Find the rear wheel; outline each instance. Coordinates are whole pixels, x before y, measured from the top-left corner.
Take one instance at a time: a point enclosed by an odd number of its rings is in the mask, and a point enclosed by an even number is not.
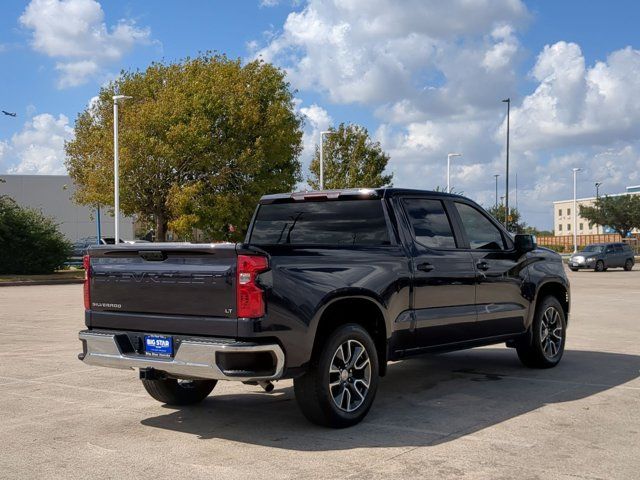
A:
[[[566,331],[566,320],[563,308],[557,298],[550,296],[542,298],[537,307],[534,321],[531,327],[530,337],[520,342],[516,347],[519,358],[524,365],[531,368],[550,368],[558,364],[562,357],[565,345]]]
[[[368,332],[358,324],[348,324],[339,327],[331,334],[312,360],[309,368],[304,375],[294,380],[294,389],[297,402],[302,412],[308,420],[319,425],[336,428],[348,427],[359,423],[367,414],[374,400],[378,383],[378,359],[375,345]]]
[[[604,263],[601,259],[596,262],[595,269],[593,269],[597,272],[601,272],[605,271],[605,268]]]
[[[143,385],[149,395],[160,402],[170,405],[189,405],[201,402],[209,395],[214,388],[217,382],[216,380],[183,380],[166,378],[153,380],[142,379]]]
[[[627,259],[624,266],[624,270],[626,271],[630,271],[633,269],[634,263],[632,259]]]

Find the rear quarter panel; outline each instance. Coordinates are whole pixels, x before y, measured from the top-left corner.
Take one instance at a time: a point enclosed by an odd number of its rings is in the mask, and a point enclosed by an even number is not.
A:
[[[387,328],[387,338],[391,335],[394,320],[408,307],[410,283],[409,262],[403,250],[398,246],[334,248],[276,246],[268,247],[259,247],[270,254],[270,270],[259,276],[259,282],[266,291],[267,314],[259,321],[259,325],[244,325],[247,330],[253,329],[252,336],[264,336],[277,335],[285,350],[288,368],[300,367],[309,360],[318,323],[325,309],[335,301],[345,297],[364,297],[378,305],[384,315]],[[242,337],[242,327],[238,334]]]

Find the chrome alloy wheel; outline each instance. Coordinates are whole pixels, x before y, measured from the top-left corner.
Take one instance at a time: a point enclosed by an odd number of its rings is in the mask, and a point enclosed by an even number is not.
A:
[[[552,306],[546,309],[542,317],[540,324],[540,341],[543,353],[547,359],[551,360],[555,358],[558,354],[562,345],[563,335],[563,327],[560,314],[556,307]]]
[[[334,404],[341,410],[347,412],[353,412],[361,406],[367,396],[371,380],[371,364],[369,356],[364,346],[358,340],[348,340],[340,345],[334,354],[329,368],[329,388]]]

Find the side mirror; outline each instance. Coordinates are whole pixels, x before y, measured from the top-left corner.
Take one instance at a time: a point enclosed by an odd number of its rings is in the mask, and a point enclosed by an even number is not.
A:
[[[522,253],[526,253],[535,250],[537,247],[537,240],[534,235],[524,234],[517,234],[514,239],[515,246],[516,250]]]

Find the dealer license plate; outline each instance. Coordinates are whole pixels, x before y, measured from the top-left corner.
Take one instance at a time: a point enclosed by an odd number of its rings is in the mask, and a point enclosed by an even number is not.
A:
[[[145,354],[153,356],[173,356],[173,342],[171,336],[149,335],[145,335],[144,338]]]

